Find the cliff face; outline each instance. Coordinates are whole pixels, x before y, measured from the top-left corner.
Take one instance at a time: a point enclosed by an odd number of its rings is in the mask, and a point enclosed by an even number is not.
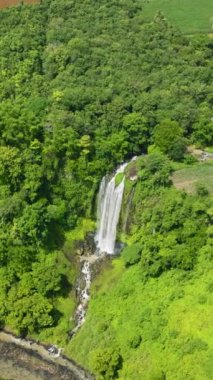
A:
[[[0,342],[1,358],[0,364],[1,370],[1,374],[8,377],[8,373],[11,378],[16,374],[16,380],[24,380],[25,378],[29,380],[77,380],[81,379],[71,372],[71,371],[60,365],[49,362],[42,359],[41,356],[34,352],[21,348],[16,345],[12,343]]]
[[[64,357],[54,358],[43,346],[33,342],[18,339],[9,334],[2,332],[0,334],[0,350],[1,354],[0,363],[0,373],[3,378],[21,380],[92,380],[91,376],[85,372],[73,362],[68,360]]]

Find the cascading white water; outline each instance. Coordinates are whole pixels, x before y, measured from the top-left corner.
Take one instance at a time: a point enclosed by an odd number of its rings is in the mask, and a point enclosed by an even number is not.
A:
[[[114,254],[115,248],[115,242],[116,238],[117,226],[119,219],[120,212],[124,188],[124,178],[117,187],[115,183],[115,178],[118,173],[123,173],[127,163],[120,166],[111,180],[108,183],[106,175],[102,180],[99,191],[98,204],[98,230],[96,236],[96,241],[99,252],[104,253],[110,254]]]
[[[89,291],[91,283],[91,272],[90,265],[89,261],[85,260],[82,268],[81,272],[85,281],[85,286],[83,290],[78,287],[77,292],[79,296],[80,301],[76,311],[76,317],[77,323],[76,327],[72,330],[71,335],[72,336],[74,336],[83,324],[85,321],[86,310],[89,299]]]

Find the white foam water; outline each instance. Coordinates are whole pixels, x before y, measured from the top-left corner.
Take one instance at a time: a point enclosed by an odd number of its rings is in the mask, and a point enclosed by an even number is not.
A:
[[[107,176],[103,177],[100,186],[98,200],[98,210],[97,214],[98,220],[98,230],[96,234],[96,242],[98,251],[102,253],[113,254],[115,253],[115,245],[117,229],[117,225],[119,220],[120,213],[123,195],[125,177],[117,187],[115,181],[117,173],[123,173],[127,163],[120,166],[117,170],[114,176],[109,180],[108,180]]]

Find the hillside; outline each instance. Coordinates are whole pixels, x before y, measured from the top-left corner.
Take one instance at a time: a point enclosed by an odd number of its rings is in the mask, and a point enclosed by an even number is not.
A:
[[[144,283],[143,276],[139,267],[133,267],[128,270],[124,269],[123,261],[120,259],[113,262],[112,268],[105,271],[95,283],[92,290],[93,295],[89,309],[86,324],[70,346],[68,353],[88,368],[88,363],[94,369],[99,370],[93,365],[92,356],[102,352],[104,358],[105,350],[109,347],[119,347],[123,360],[123,365],[118,378],[127,380],[138,379],[159,379],[180,380],[187,378],[195,380],[210,380],[213,372],[211,356],[213,347],[212,338],[212,271],[208,263],[198,264],[193,276],[180,271],[175,270],[166,273],[157,279],[151,279]],[[88,358],[88,347],[95,347]]]
[[[202,193],[192,195],[175,189],[171,183],[166,181],[169,171],[168,163],[160,161],[160,156],[155,154],[140,159],[142,168],[139,172],[129,216],[132,225],[126,241],[127,245],[122,252],[120,257],[113,260],[97,278],[92,286],[92,296],[85,324],[75,338],[68,344],[67,353],[96,373],[98,379],[118,378],[127,380],[138,379],[152,380],[156,379],[181,380],[185,379],[202,380],[210,380],[213,372],[211,357],[213,348],[212,332],[212,242],[212,197]],[[192,167],[187,170],[196,170]],[[164,183],[161,182],[164,174]]]

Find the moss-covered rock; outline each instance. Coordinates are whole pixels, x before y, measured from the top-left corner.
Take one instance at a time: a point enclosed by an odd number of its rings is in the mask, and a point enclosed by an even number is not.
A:
[[[123,180],[124,176],[124,173],[118,173],[115,178],[115,183],[116,187],[120,185],[120,184]]]
[[[63,250],[66,256],[69,257],[73,255],[73,253],[85,253],[85,241],[87,241],[86,237],[91,233],[95,231],[96,225],[96,224],[93,220],[89,219],[82,219],[76,228],[70,231],[66,234],[66,240],[64,245]],[[90,238],[88,244],[91,248],[91,239]]]

